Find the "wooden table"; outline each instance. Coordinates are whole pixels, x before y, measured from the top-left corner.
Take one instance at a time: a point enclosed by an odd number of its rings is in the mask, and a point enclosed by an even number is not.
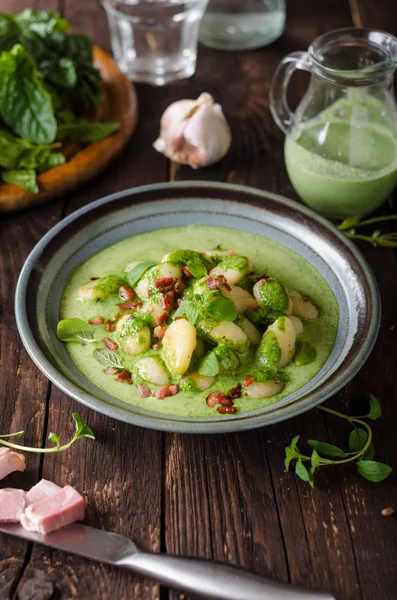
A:
[[[281,39],[266,49],[241,53],[216,52],[200,47],[197,74],[191,79],[161,90],[139,85],[140,119],[137,132],[120,158],[95,181],[74,194],[41,208],[0,217],[0,433],[26,429],[25,444],[43,445],[50,431],[61,432],[65,439],[72,431],[71,412],[77,410],[96,432],[97,442],[80,441],[70,451],[55,455],[29,455],[27,472],[10,476],[5,485],[28,487],[44,477],[61,484],[72,483],[88,498],[87,523],[132,537],[143,549],[218,559],[238,564],[274,578],[332,591],[338,600],[392,600],[397,598],[397,518],[381,517],[383,507],[397,507],[395,474],[381,485],[364,481],[351,468],[324,469],[314,490],[283,469],[284,447],[297,432],[304,438],[317,438],[343,444],[347,433],[338,421],[315,410],[291,421],[264,429],[235,435],[189,436],[145,430],[119,423],[84,408],[51,385],[31,361],[22,346],[16,328],[13,309],[14,291],[19,272],[31,248],[49,229],[74,210],[103,195],[137,185],[170,180],[205,179],[249,184],[296,199],[283,166],[283,137],[270,116],[268,96],[271,77],[279,60],[290,51],[305,49],[313,38],[327,30],[352,25],[386,29],[397,35],[397,3],[393,0],[288,0],[287,28]],[[0,598],[38,599],[153,600],[178,599],[179,595],[115,569],[3,536],[0,543]],[[365,367],[343,391],[329,401],[328,406],[362,415],[369,390],[380,398],[385,417],[374,425],[378,459],[396,466],[397,397],[396,336],[397,261],[394,251],[361,247],[378,278],[383,304],[382,328],[375,349]],[[171,164],[151,148],[162,112],[170,102],[180,98],[197,97],[201,91],[210,91],[223,106],[234,134],[233,149],[223,162],[200,172]],[[78,29],[92,36],[97,44],[110,48],[104,14],[96,0],[1,0],[1,10],[17,11],[29,7],[58,9]],[[297,80],[296,85],[301,92],[306,81]]]

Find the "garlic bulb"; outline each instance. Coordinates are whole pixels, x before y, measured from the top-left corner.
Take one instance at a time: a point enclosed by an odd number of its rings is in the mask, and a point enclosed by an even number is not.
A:
[[[231,143],[231,132],[219,104],[215,104],[212,96],[207,93],[202,93],[197,100],[181,100],[171,104],[164,113],[161,119],[160,137],[152,144],[156,150],[172,160],[180,164],[187,164],[194,168],[209,166],[224,157],[228,151]]]

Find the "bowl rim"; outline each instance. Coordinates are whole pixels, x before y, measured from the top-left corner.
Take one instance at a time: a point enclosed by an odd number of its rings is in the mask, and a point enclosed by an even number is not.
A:
[[[358,372],[367,360],[375,344],[380,327],[381,311],[381,301],[377,283],[371,268],[357,247],[329,221],[305,206],[278,194],[247,186],[208,181],[182,181],[151,184],[126,189],[105,196],[86,205],[75,211],[55,225],[42,237],[29,254],[20,272],[15,293],[15,312],[17,328],[23,344],[33,362],[50,381],[69,396],[86,406],[109,417],[132,424],[158,430],[182,433],[223,433],[248,430],[274,424],[301,414],[330,398],[346,385]],[[181,420],[163,419],[129,412],[120,407],[102,402],[98,404],[98,400],[75,384],[56,368],[36,341],[29,322],[26,299],[27,286],[35,264],[50,241],[72,222],[95,208],[128,196],[135,196],[139,205],[139,195],[147,192],[180,191],[187,188],[191,191],[196,189],[199,195],[209,187],[224,194],[229,192],[242,193],[259,199],[270,199],[287,207],[295,212],[299,212],[323,226],[351,252],[362,270],[368,284],[370,298],[369,307],[370,311],[366,334],[351,361],[344,367],[344,362],[316,388],[304,397],[278,408],[274,404],[274,410],[249,418],[236,420],[231,418],[209,422],[190,422]],[[262,209],[255,203],[255,208]],[[237,202],[226,198],[221,199]]]

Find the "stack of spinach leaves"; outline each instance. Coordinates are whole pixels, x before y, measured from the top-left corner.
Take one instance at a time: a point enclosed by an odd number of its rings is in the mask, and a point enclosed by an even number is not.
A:
[[[61,150],[62,141],[67,140],[89,143],[114,133],[120,126],[116,123],[92,123],[78,116],[88,111],[95,111],[102,103],[101,73],[94,67],[92,43],[88,36],[68,33],[69,23],[51,11],[34,11],[29,9],[15,15],[0,12],[0,176],[2,180],[34,193],[38,192],[36,174],[66,162]]]

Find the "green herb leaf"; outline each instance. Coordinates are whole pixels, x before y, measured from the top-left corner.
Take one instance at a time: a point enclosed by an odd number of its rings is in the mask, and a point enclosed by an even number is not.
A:
[[[350,434],[349,439],[349,448],[351,452],[358,452],[363,449],[367,441],[368,437],[368,433],[364,430],[359,428],[355,428]]]
[[[374,395],[370,394],[370,399],[369,397],[370,405],[370,410],[368,414],[367,413],[366,418],[373,420],[377,420],[382,415],[382,411],[380,403],[376,397]]]
[[[2,171],[1,176],[2,180],[7,183],[15,185],[27,191],[34,193],[39,193],[39,188],[36,179],[36,175],[35,170],[31,169],[11,169]]]
[[[50,432],[48,438],[49,441],[55,443],[57,448],[61,447],[60,446],[60,437],[56,434],[52,432]]]
[[[390,475],[392,471],[391,467],[383,463],[375,461],[369,460],[361,460],[356,463],[359,474],[368,480],[374,482],[379,482],[384,480]]]
[[[294,357],[294,363],[299,367],[303,366],[312,362],[315,360],[316,352],[313,346],[309,342],[298,340],[296,344],[296,349]]]
[[[214,352],[209,352],[203,359],[199,367],[198,372],[203,375],[208,376],[216,376],[219,372],[219,365],[218,361]]]
[[[54,140],[56,132],[56,122],[51,97],[44,87],[40,74],[36,69],[34,58],[20,45],[16,45],[8,52],[3,52],[0,56],[0,116],[13,132],[25,139],[40,144],[50,143]]]
[[[362,457],[363,460],[371,460],[374,458],[375,454],[375,448],[373,444],[374,443],[371,443],[368,448],[365,452]]]
[[[70,318],[68,319],[64,319],[59,322],[57,328],[57,338],[64,342],[71,342],[83,344],[88,344],[96,341],[95,337],[96,329],[96,325],[90,325],[78,318]]]
[[[184,300],[178,308],[174,314],[174,318],[177,317],[183,316],[185,315],[189,322],[195,325],[199,315],[199,310],[197,306],[193,302],[188,300]]]
[[[343,458],[347,457],[347,453],[341,449],[333,445],[323,442],[315,440],[308,440],[308,445],[322,455],[329,457],[338,457]]]
[[[322,464],[321,458],[318,453],[315,449],[313,449],[311,457],[311,470],[313,475],[314,471],[314,470]]]
[[[86,437],[91,439],[95,439],[95,436],[91,429],[77,413],[72,413],[72,418],[74,419],[76,427],[76,431],[74,436],[74,440],[77,440],[83,437]]]
[[[119,355],[114,351],[110,351],[106,349],[95,349],[93,354],[95,359],[105,366],[108,367],[123,368],[123,364],[121,359]]]
[[[304,464],[301,459],[298,459],[295,466],[295,472],[299,478],[306,482],[310,483],[310,484],[313,488],[313,480],[312,476],[309,472]]]
[[[220,321],[228,321],[232,322],[238,317],[237,312],[235,304],[231,300],[224,298],[216,298],[209,303],[207,307],[207,311],[211,316]]]
[[[342,231],[350,229],[356,226],[360,223],[360,217],[349,217],[344,220],[338,227],[338,229]]]
[[[297,448],[297,444],[299,440],[300,436],[298,435],[291,440],[290,446],[285,447],[285,458],[284,465],[285,463],[285,468],[288,472],[291,461],[299,457],[300,455],[299,449]]]
[[[93,123],[83,120],[76,120],[75,122],[61,125],[58,126],[56,137],[57,140],[66,140],[77,141],[83,143],[90,143],[102,139],[111,135],[119,129],[119,123]]]
[[[131,285],[133,286],[138,283],[141,278],[148,269],[156,265],[156,262],[152,261],[143,261],[134,266],[134,268],[125,275]]]
[[[187,262],[187,266],[190,272],[195,278],[199,278],[203,277],[207,275],[207,270],[205,266],[202,262],[195,260],[190,260]]]

